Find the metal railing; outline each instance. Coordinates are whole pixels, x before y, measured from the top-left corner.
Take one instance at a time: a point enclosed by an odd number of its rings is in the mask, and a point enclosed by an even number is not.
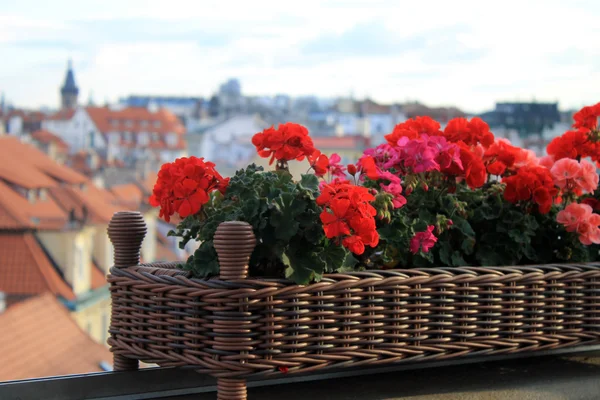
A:
[[[171,399],[177,396],[199,395],[216,391],[216,380],[209,376],[200,374],[190,369],[162,368],[146,368],[138,371],[95,373],[4,382],[0,382],[0,400],[82,400],[131,400],[154,399]],[[600,345],[584,347],[569,348],[531,353],[521,353],[493,356],[475,356],[457,360],[440,361],[404,364],[368,369],[355,368],[324,371],[318,373],[267,379],[248,379],[248,388],[263,386],[280,385],[311,381],[404,371],[462,365],[467,364],[556,355],[578,355],[600,352]]]

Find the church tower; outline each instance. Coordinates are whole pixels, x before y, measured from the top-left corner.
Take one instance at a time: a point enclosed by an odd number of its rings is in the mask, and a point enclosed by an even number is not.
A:
[[[75,82],[74,75],[72,67],[72,61],[69,59],[67,73],[65,78],[65,82],[60,91],[61,95],[61,109],[71,109],[77,107],[78,96],[79,90]]]

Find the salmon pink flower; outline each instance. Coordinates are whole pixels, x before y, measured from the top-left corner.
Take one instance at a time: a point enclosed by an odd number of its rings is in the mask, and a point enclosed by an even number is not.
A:
[[[563,225],[568,232],[573,232],[578,230],[580,225],[584,222],[588,220],[592,214],[592,208],[586,204],[571,203],[565,207],[565,209],[560,211],[557,215],[557,222]]]
[[[562,189],[572,189],[576,178],[581,173],[581,167],[579,163],[575,160],[567,158],[563,158],[555,162],[550,171],[553,177],[555,185]]]
[[[589,193],[593,193],[597,189],[599,181],[599,177],[596,168],[596,166],[587,160],[581,160],[580,162],[581,168],[580,172],[575,179],[580,188],[584,191]]]

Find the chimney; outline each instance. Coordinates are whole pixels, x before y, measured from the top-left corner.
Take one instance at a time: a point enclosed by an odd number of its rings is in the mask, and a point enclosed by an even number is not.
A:
[[[6,309],[6,295],[4,292],[0,291],[0,314],[2,314]]]

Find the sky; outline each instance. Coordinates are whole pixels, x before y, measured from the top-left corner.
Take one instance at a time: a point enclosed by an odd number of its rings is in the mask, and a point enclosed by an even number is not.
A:
[[[130,94],[211,96],[223,81],[235,76],[241,81],[243,93],[249,95],[315,95],[324,97],[353,96],[359,99],[368,97],[383,103],[417,101],[436,106],[455,105],[469,112],[479,112],[493,108],[495,101],[558,101],[561,109],[576,108],[600,101],[600,1],[559,0],[445,1],[368,0],[364,1],[283,1],[87,0],[18,1],[0,0],[0,90],[11,104],[23,107],[58,107],[59,87],[63,83],[68,59],[72,58],[81,101],[85,103],[91,95],[96,103],[112,102]]]

